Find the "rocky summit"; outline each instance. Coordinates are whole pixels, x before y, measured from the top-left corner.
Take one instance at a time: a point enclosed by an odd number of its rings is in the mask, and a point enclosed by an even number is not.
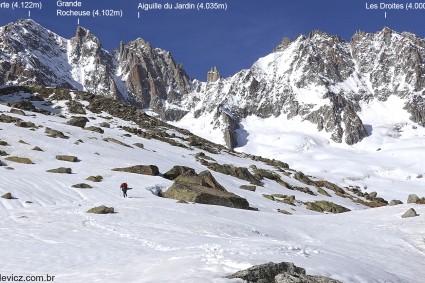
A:
[[[212,129],[222,131],[221,143],[230,148],[238,147],[242,142],[237,134],[242,120],[250,116],[256,116],[261,118],[285,116],[289,119],[298,118],[305,122],[313,123],[319,131],[325,131],[331,140],[338,143],[355,144],[372,133],[373,125],[365,125],[357,113],[373,101],[385,101],[393,97],[401,99],[400,109],[410,116],[411,121],[421,126],[425,126],[424,72],[425,41],[410,33],[404,32],[400,33],[387,28],[375,33],[357,32],[350,41],[319,31],[314,31],[307,35],[301,35],[293,40],[286,38],[268,55],[255,62],[250,69],[243,70],[228,78],[221,78],[216,67],[209,72],[207,83],[191,79],[181,64],[175,62],[170,52],[154,47],[148,42],[140,38],[127,43],[117,43],[117,50],[112,52],[105,50],[96,36],[84,27],[78,27],[74,38],[66,39],[50,31],[31,20],[19,20],[0,28],[0,85],[26,85],[57,86],[86,91],[115,98],[143,109],[149,109],[168,121],[178,121],[188,117],[197,118],[204,117]]]
[[[174,115],[168,116],[161,101],[176,101],[181,94],[190,92],[189,79],[182,66],[175,63],[170,53],[154,47],[142,39],[137,39],[126,44],[121,41],[119,51],[109,52],[103,48],[98,38],[90,31],[81,26],[77,28],[75,36],[70,39],[66,39],[48,30],[32,20],[19,20],[0,28],[0,85],[33,85],[62,87],[87,91],[96,94],[108,96],[136,105],[141,108],[151,108],[155,111],[162,114],[162,118],[177,119]]]
[[[316,30],[306,36],[301,35],[291,42],[286,38],[272,53],[258,60],[250,69],[241,71],[233,76],[214,83],[198,83],[196,91],[199,95],[187,95],[188,110],[195,109],[192,114],[197,118],[212,112],[221,112],[230,113],[235,122],[252,115],[264,118],[285,115],[290,119],[297,116],[316,125],[318,131],[325,131],[329,133],[332,140],[341,143],[354,144],[360,141],[369,134],[366,127],[357,114],[363,106],[375,100],[384,101],[394,96],[405,100],[399,108],[403,108],[411,115],[411,120],[423,125],[424,121],[424,67],[422,63],[425,53],[425,41],[408,32],[399,33],[387,28],[375,33],[357,32],[349,42],[337,37]],[[214,125],[224,129],[233,128],[232,123],[223,119]],[[401,59],[398,54],[406,54]]]

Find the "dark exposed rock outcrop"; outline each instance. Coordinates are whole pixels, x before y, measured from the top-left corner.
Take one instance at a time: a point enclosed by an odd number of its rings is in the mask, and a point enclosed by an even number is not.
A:
[[[116,171],[123,172],[138,174],[145,175],[155,176],[159,175],[159,170],[157,166],[153,165],[134,165],[136,166],[132,166],[123,168],[116,168],[112,169],[112,171]]]
[[[73,100],[66,102],[66,105],[68,108],[69,113],[74,114],[78,114],[85,115],[86,113],[86,112],[83,105],[80,102]]]
[[[103,179],[103,177],[99,175],[95,176],[89,176],[86,180],[93,182],[101,182]]]
[[[108,214],[115,213],[114,208],[112,207],[108,207],[104,205],[100,205],[102,206],[95,207],[88,210],[87,213],[98,214]]]
[[[419,197],[415,194],[411,194],[408,196],[407,203],[424,204],[425,204],[425,197],[419,198],[421,197]]]
[[[23,157],[9,156],[11,157],[6,157],[5,159],[9,161],[16,162],[14,163],[29,164],[33,164],[33,161],[31,159]]]
[[[249,209],[249,204],[247,200],[234,194],[229,192],[222,186],[218,183],[209,171],[202,171],[199,175],[192,171],[188,171],[175,179],[174,183],[163,195],[164,197],[171,198],[182,201],[199,203],[204,204],[218,205],[235,208],[245,209]]]
[[[316,201],[314,202],[308,202],[306,206],[307,209],[315,211],[322,212],[340,213],[347,212],[351,210],[347,208],[329,201]]]
[[[195,170],[192,168],[184,166],[179,166],[177,165],[165,173],[164,172],[163,177],[170,180],[174,180],[175,179],[181,175],[185,173],[190,171],[195,174]]]
[[[45,132],[49,137],[56,138],[61,138],[65,139],[70,138],[67,136],[62,132],[58,130],[53,129],[48,127],[46,127]]]
[[[170,53],[166,51],[152,47],[150,43],[142,39],[138,39],[125,44],[121,42],[118,58],[121,63],[121,69],[124,74],[127,74],[126,87],[136,105],[142,108],[150,108],[168,120],[176,120],[181,118],[187,112],[174,109],[166,109],[162,102],[166,100],[172,103],[180,100],[182,94],[187,93],[190,89],[189,78],[182,66],[183,65],[176,64]]]
[[[84,128],[87,122],[89,122],[89,121],[86,117],[80,116],[82,117],[72,117],[66,124],[74,126]]]
[[[237,133],[236,131],[239,127],[238,123],[235,119],[235,118],[225,112],[221,112],[221,118],[223,121],[224,126],[225,124],[224,134],[224,138],[226,145],[229,149],[233,149],[238,146]]]
[[[93,187],[89,185],[84,183],[78,183],[80,184],[76,184],[72,186],[73,188],[86,189],[90,189]]]
[[[210,163],[204,161],[204,164],[211,170],[224,174],[236,177],[237,178],[248,181],[252,184],[258,186],[262,186],[262,184],[258,179],[254,177],[248,169],[244,167],[238,167],[231,165],[226,164]]]
[[[76,162],[78,161],[78,157],[69,155],[57,155],[56,158],[58,160],[70,162]]]
[[[3,194],[1,197],[1,198],[11,200],[9,199],[13,199],[13,197],[11,193],[10,192]]]
[[[275,263],[271,262],[270,263],[259,265],[254,266],[245,270],[239,271],[227,277],[231,279],[238,278],[242,279],[246,282],[255,283],[341,283],[340,281],[326,277],[321,276],[317,276],[307,275],[305,269],[296,266],[292,263],[288,262]]]
[[[72,169],[70,168],[61,167],[57,168],[48,170],[46,171],[50,173],[67,174],[72,174]]]
[[[350,145],[354,144],[361,141],[364,137],[368,136],[368,134],[361,120],[354,110],[350,107],[346,107],[343,112],[343,120],[345,128],[345,142]]]

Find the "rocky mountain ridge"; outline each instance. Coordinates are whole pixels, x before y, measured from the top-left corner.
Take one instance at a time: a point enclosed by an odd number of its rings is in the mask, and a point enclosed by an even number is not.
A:
[[[79,26],[74,37],[68,40],[53,33],[32,20],[19,20],[0,28],[0,85],[28,85],[53,86],[86,91],[115,98],[143,108],[150,108],[161,114],[163,101],[174,101],[181,93],[189,91],[189,78],[181,66],[175,63],[169,52],[153,47],[147,42],[139,38],[126,44],[121,43],[119,51],[111,52],[105,50],[98,39],[91,31]],[[167,118],[163,112],[162,118]]]
[[[405,105],[399,105],[409,112],[413,122],[423,126],[425,122],[424,88],[425,84],[425,41],[410,33],[399,33],[387,28],[375,33],[357,32],[350,41],[315,30],[306,36],[300,36],[293,41],[285,37],[271,54],[259,59],[250,69],[243,70],[228,78],[218,78],[204,82],[190,79],[182,65],[176,64],[169,52],[152,46],[141,38],[125,44],[121,43],[118,51],[109,52],[102,48],[100,41],[87,29],[78,27],[75,37],[69,40],[62,38],[31,20],[19,20],[0,29],[0,85],[31,85],[56,86],[87,91],[115,98],[143,109],[149,109],[158,114],[160,118],[169,121],[177,121],[186,116],[195,117],[212,116],[211,127],[220,129],[223,133],[223,143],[231,149],[239,145],[237,131],[241,120],[252,115],[264,118],[283,115],[290,119],[298,116],[303,120],[317,125],[317,130],[327,132],[331,140],[340,143],[355,144],[370,134],[357,113],[362,109],[361,104],[376,100],[384,101],[393,95],[403,100]]]
[[[316,124],[318,131],[326,130],[333,141],[353,144],[359,142],[369,134],[357,113],[361,110],[361,103],[375,100],[386,101],[391,95],[405,100],[405,105],[400,106],[410,113],[412,121],[424,126],[423,118],[425,111],[423,100],[424,94],[423,80],[425,75],[423,60],[425,53],[425,41],[409,33],[398,33],[386,28],[376,34],[357,32],[349,43],[336,36],[332,36],[316,30],[307,36],[300,36],[291,43],[286,37],[274,52],[260,59],[248,70],[244,70],[229,78],[223,79],[216,83],[200,83],[196,91],[200,95],[188,97],[186,101],[189,109],[197,109],[192,113],[196,118],[212,111],[220,111],[217,106],[234,114],[235,122],[252,115],[263,117],[286,115],[288,119],[299,116],[304,120]],[[237,145],[229,141],[226,143],[231,147]]]

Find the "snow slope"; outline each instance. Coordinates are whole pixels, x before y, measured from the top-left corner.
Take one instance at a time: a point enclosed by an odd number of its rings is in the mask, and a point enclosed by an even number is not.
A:
[[[425,129],[410,121],[408,114],[399,107],[402,102],[400,98],[392,97],[385,102],[376,101],[363,105],[363,110],[359,115],[372,134],[353,146],[332,142],[326,133],[315,133],[315,125],[308,123],[297,118],[289,119],[283,117],[263,119],[251,116],[242,121],[243,131],[240,131],[239,136],[243,146],[235,150],[284,160],[291,165],[296,165],[298,169],[334,182],[343,186],[347,186],[355,184],[364,188],[364,191],[376,191],[386,199],[397,199],[405,200],[409,194],[415,193],[420,195],[425,193],[425,182],[422,177],[425,172],[425,159],[423,154],[425,150]]]
[[[418,228],[424,225],[425,206],[405,205],[369,209],[333,194],[330,200],[350,208],[352,212],[336,215],[321,214],[308,210],[298,202],[295,207],[265,199],[262,194],[295,194],[298,201],[309,201],[327,198],[321,195],[313,196],[288,190],[269,180],[255,192],[240,190],[239,186],[249,183],[217,172],[211,172],[226,189],[248,199],[251,205],[260,211],[248,211],[222,207],[197,204],[181,204],[169,199],[159,198],[155,193],[170,186],[172,182],[159,176],[147,176],[110,171],[112,168],[143,164],[156,164],[162,173],[177,165],[190,166],[198,172],[206,169],[193,157],[200,150],[182,149],[154,139],[145,139],[134,135],[128,136],[119,126],[135,126],[133,122],[120,120],[105,113],[98,114],[88,113],[89,125],[97,126],[102,122],[111,123],[102,135],[65,124],[69,115],[63,101],[56,101],[53,105],[45,107],[53,110],[57,105],[65,108],[55,110],[66,117],[27,112],[25,117],[10,113],[10,107],[0,104],[0,112],[43,126],[33,130],[17,127],[13,124],[0,123],[0,139],[8,142],[11,146],[1,146],[9,155],[32,158],[34,164],[30,165],[13,163],[0,158],[15,170],[0,167],[0,195],[10,191],[16,198],[12,200],[0,199],[0,226],[1,274],[40,275],[46,274],[55,275],[55,282],[239,282],[223,278],[238,270],[269,261],[290,261],[306,269],[308,273],[329,276],[344,282],[421,282],[425,275],[423,264],[425,260],[425,230]],[[264,163],[224,153],[217,154],[206,153],[218,162],[244,166],[255,165],[260,168],[273,169]],[[102,204],[114,207],[117,213],[108,215],[95,215],[84,213],[90,208]],[[44,126],[63,131],[70,139],[54,139],[44,135]],[[143,142],[145,149],[128,147],[101,140],[109,136],[130,145]],[[54,159],[57,154],[77,155],[80,161],[75,164]],[[73,174],[68,175],[47,173],[47,169],[72,166]],[[118,185],[125,180],[132,188],[127,199],[122,198]],[[403,220],[400,215],[413,206],[421,216]],[[101,175],[105,179],[98,184],[84,180],[91,175]],[[90,183],[94,189],[75,189],[70,186],[81,182]],[[308,155],[303,155],[303,160],[290,167],[304,169]],[[18,99],[16,95],[0,97],[3,103]],[[284,215],[277,212],[277,208],[288,210],[295,215]],[[296,180],[282,176],[285,181],[298,185]],[[405,201],[404,194],[396,190],[394,194]],[[295,158],[295,154],[285,156],[284,161]],[[43,152],[30,150],[35,146],[42,148]],[[267,144],[258,143],[259,148],[268,148]],[[324,140],[317,137],[314,143],[319,144]],[[253,146],[249,135],[247,146]],[[341,167],[334,161],[334,167]]]
[[[358,185],[365,192],[375,191],[386,199],[398,199],[405,200],[410,193],[421,195],[425,194],[425,158],[425,129],[409,119],[409,114],[401,107],[406,103],[405,99],[392,96],[385,101],[374,100],[361,103],[362,111],[358,113],[370,135],[355,145],[342,144],[331,141],[329,133],[317,131],[317,126],[297,116],[289,119],[284,114],[277,117],[262,118],[255,116],[249,116],[240,122],[240,129],[237,130],[238,144],[236,151],[284,160],[288,164],[317,177],[324,178],[342,186]],[[197,118],[187,115],[181,120],[172,124],[192,131],[198,135],[220,144],[225,144],[221,128],[216,128],[210,123],[212,114],[208,114]]]

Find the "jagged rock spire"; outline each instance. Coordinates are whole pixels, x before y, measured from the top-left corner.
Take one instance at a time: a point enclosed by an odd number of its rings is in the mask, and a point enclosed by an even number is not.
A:
[[[215,66],[213,67],[212,67],[210,71],[207,74],[207,82],[214,82],[220,79],[221,77],[219,71],[218,71],[216,66]]]

